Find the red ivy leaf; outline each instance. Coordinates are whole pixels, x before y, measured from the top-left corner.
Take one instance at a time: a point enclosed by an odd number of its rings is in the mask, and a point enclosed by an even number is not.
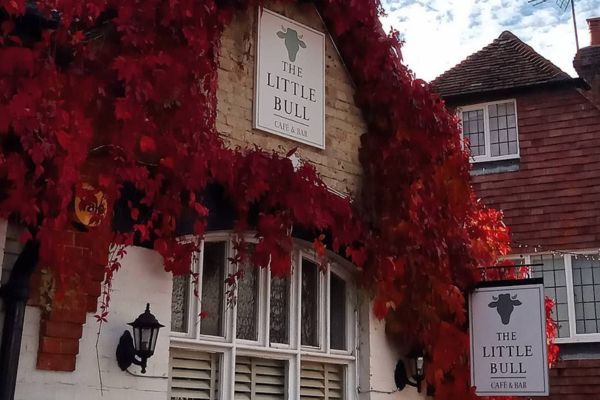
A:
[[[143,135],[140,140],[140,150],[144,153],[155,153],[157,148],[155,140],[153,138],[146,135]]]

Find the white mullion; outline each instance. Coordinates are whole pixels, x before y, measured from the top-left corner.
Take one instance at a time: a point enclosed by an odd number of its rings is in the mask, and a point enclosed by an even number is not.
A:
[[[210,386],[209,390],[210,396],[211,399],[216,398],[215,393],[217,389],[216,386],[216,375],[218,372],[215,365],[217,363],[216,359],[217,360],[221,358],[220,354],[217,353],[215,354],[210,355],[211,359],[210,381]]]
[[[232,307],[229,307],[230,323],[231,329],[229,333],[232,346],[229,359],[230,364],[228,369],[229,373],[229,382],[222,382],[222,393],[226,393],[225,387],[229,392],[229,399],[235,399],[235,370],[237,354],[236,344],[237,342],[237,301]],[[227,261],[233,254],[233,242],[228,241],[229,246],[227,248],[228,250],[226,259]],[[228,260],[226,270],[230,273],[234,273],[233,266]],[[237,291],[239,287],[239,283],[238,281],[234,295],[236,300],[238,295]]]
[[[492,159],[491,150],[491,135],[489,123],[489,117],[488,106],[489,105],[485,104],[481,107],[483,108],[484,128],[485,151],[486,151],[485,157],[488,159]]]
[[[565,268],[565,273],[567,294],[568,308],[569,330],[569,337],[573,338],[577,335],[576,330],[576,318],[575,309],[574,292],[572,270],[572,260],[570,255],[563,255]]]
[[[290,385],[289,395],[288,400],[296,399],[300,399],[301,387],[301,381],[300,377],[301,373],[301,357],[300,352],[301,351],[297,350],[297,354],[290,360],[289,365],[289,377],[288,381]]]
[[[257,337],[260,343],[262,343],[264,347],[269,347],[270,337],[270,289],[271,275],[269,266],[266,268],[260,268],[261,278],[259,282],[258,317]]]
[[[331,275],[331,269],[327,267],[326,273],[320,275],[324,275],[325,284],[324,285],[324,298],[323,305],[319,308],[324,310],[325,320],[323,324],[322,324],[325,331],[324,334],[323,348],[326,354],[330,354],[331,350],[331,345],[330,341],[331,335],[330,333],[331,329],[331,309],[330,305],[331,297],[330,289]]]
[[[326,303],[328,299],[328,289],[326,283],[326,279],[329,272],[327,269],[326,273],[322,273],[319,269],[318,262],[316,267],[319,279],[318,280],[318,312],[317,320],[318,332],[318,349],[322,351],[328,351],[328,338],[325,336],[328,331],[327,327],[329,323],[327,319],[326,308]]]
[[[195,327],[195,332],[193,336],[198,340],[200,337],[200,335],[202,320],[199,315],[202,310],[202,295],[204,275],[204,262],[205,242],[206,241],[202,240],[200,246],[200,251],[197,262],[198,270],[196,271],[198,274],[198,279],[197,290],[198,296],[193,303],[194,303],[195,307],[193,307],[190,313],[190,318],[192,319],[193,325],[190,325]],[[191,318],[192,313],[198,315],[198,318]],[[193,291],[190,296],[190,297],[194,297]]]
[[[300,290],[298,282],[301,282],[301,260],[299,257],[299,251],[294,251],[292,258],[292,273],[289,280],[289,298],[290,300],[288,306],[289,316],[287,330],[288,328],[288,338],[289,348],[293,349],[295,348],[299,348],[299,344],[297,334],[300,330],[300,324],[299,320],[301,312],[301,304],[299,300]]]
[[[295,348],[296,352],[295,363],[295,373],[289,376],[295,390],[295,396],[292,396],[291,399],[296,399],[300,398],[301,388],[301,381],[300,377],[301,373],[301,355],[302,351],[301,338],[301,332],[302,328],[301,321],[302,293],[302,283],[303,261],[303,255],[302,251],[297,251],[295,254],[297,258],[297,270],[298,272],[297,277],[294,281],[294,284],[297,288],[295,297],[297,302],[297,306],[295,310],[296,331],[294,332],[290,332],[290,342],[292,336],[295,336]],[[295,333],[295,335],[291,334]]]
[[[235,399],[235,374],[236,354],[236,350],[235,346],[230,350],[232,351],[225,352],[223,357],[224,361],[224,371],[221,383],[221,393],[225,394],[224,398]]]

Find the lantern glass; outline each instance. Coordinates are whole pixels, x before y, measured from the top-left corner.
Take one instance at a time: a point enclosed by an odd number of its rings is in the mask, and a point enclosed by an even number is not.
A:
[[[141,357],[149,357],[153,355],[156,346],[159,329],[163,327],[150,312],[148,303],[145,312],[138,317],[134,322],[130,323],[133,329],[135,352]]]
[[[415,359],[416,375],[419,376],[423,376],[424,359],[423,356],[419,356]]]

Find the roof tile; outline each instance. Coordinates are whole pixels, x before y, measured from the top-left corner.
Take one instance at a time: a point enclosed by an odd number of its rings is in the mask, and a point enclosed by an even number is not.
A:
[[[570,80],[572,78],[548,60],[543,57],[509,31],[505,31],[490,44],[433,80],[430,85],[444,97],[487,92],[498,90],[531,86],[540,84]]]

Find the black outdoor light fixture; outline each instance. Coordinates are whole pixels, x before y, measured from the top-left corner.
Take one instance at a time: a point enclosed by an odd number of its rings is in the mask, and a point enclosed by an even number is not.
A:
[[[409,354],[408,358],[412,361],[412,378],[414,382],[410,380],[404,364],[403,360],[399,360],[394,371],[394,380],[399,391],[403,390],[407,385],[415,387],[420,394],[421,390],[421,383],[424,378],[424,358],[422,352]]]
[[[133,334],[133,338],[127,329],[121,337],[116,352],[117,361],[121,370],[126,370],[132,364],[141,366],[141,373],[146,373],[146,362],[154,353],[160,328],[164,327],[150,311],[150,304],[147,303],[145,312],[139,315],[135,321],[128,324],[132,326]],[[139,357],[139,361],[136,357]]]

